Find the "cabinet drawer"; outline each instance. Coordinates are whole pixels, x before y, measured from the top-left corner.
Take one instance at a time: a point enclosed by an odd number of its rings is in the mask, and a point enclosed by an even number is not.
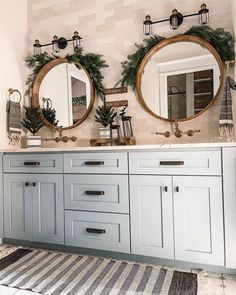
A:
[[[65,209],[72,209],[92,211],[101,211],[110,212],[125,213],[129,213],[129,206],[128,183],[128,175],[65,175],[64,179],[65,185]]]
[[[183,150],[179,151],[175,151],[145,152],[130,153],[130,174],[161,174],[166,175],[170,174],[181,175],[221,175],[221,154],[220,150],[189,151]]]
[[[60,154],[30,154],[24,155],[20,154],[16,155],[10,154],[8,154],[3,156],[3,166],[4,172],[17,173],[63,173],[63,156]]]
[[[130,253],[130,250],[129,217],[129,215],[119,214],[102,213],[74,211],[65,211],[65,244],[69,246],[73,246],[87,248],[92,248],[110,251],[114,251]]]
[[[77,154],[64,154],[64,161],[65,173],[119,173],[123,174],[128,173],[127,153],[81,153]]]

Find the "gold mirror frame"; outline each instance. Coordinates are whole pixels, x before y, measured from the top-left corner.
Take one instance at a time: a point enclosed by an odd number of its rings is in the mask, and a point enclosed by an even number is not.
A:
[[[39,93],[41,84],[43,80],[49,71],[56,66],[64,63],[68,63],[68,61],[64,58],[58,58],[49,62],[40,70],[35,79],[33,84],[32,91],[32,98],[31,102],[32,106],[37,107],[40,105],[39,102]],[[89,75],[87,70],[79,63],[73,63],[85,71],[89,79],[90,83],[90,103],[85,114],[84,115],[79,121],[72,125],[67,127],[59,128],[61,127],[56,127],[49,122],[44,117],[44,123],[48,128],[59,131],[68,130],[72,129],[78,126],[84,121],[85,121],[91,112],[94,104],[95,100],[94,90],[92,81]]]
[[[206,41],[200,38],[195,36],[185,35],[178,35],[166,39],[161,41],[150,49],[145,55],[140,64],[138,68],[136,80],[136,94],[143,108],[150,114],[155,117],[164,121],[170,122],[174,122],[176,120],[171,120],[160,116],[153,112],[147,105],[143,97],[141,89],[141,85],[142,75],[146,65],[152,57],[157,52],[168,45],[180,42],[189,42],[198,44],[203,47],[209,50],[216,60],[218,64],[220,71],[220,84],[217,92],[211,101],[204,110],[190,117],[182,119],[178,119],[178,122],[190,120],[199,116],[209,109],[211,105],[215,102],[221,91],[223,85],[224,75],[224,66],[220,56],[212,45]]]

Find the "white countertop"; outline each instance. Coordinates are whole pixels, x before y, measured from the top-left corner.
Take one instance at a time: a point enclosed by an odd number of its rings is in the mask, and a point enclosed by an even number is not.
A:
[[[174,144],[168,144],[146,145],[141,145],[119,146],[109,146],[93,147],[89,146],[83,147],[67,147],[67,146],[55,148],[31,148],[25,149],[27,148],[9,149],[0,149],[0,153],[25,153],[52,152],[64,152],[89,151],[87,152],[94,151],[119,151],[140,150],[144,150],[167,149],[175,149],[198,148],[217,148],[235,146],[236,148],[236,142],[213,142],[209,143],[196,143]]]

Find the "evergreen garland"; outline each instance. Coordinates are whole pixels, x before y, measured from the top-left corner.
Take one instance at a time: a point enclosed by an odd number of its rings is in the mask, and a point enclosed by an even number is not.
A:
[[[32,73],[31,73],[26,81],[26,83],[27,89],[25,94],[28,95],[29,95],[32,89],[32,86],[35,79],[40,70],[44,67],[47,63],[56,58],[56,56],[55,55],[45,52],[38,55],[35,55],[26,57],[25,62],[27,67],[32,70]]]
[[[101,72],[102,68],[108,67],[105,61],[102,57],[103,56],[98,54],[88,53],[84,54],[82,48],[79,48],[74,54],[70,55],[69,54],[65,56],[66,60],[70,63],[80,63],[87,71],[93,83],[94,88],[96,95],[102,97],[105,89],[103,85],[103,80],[104,78]],[[32,72],[28,78],[25,84],[29,87],[25,94],[30,94],[34,80],[41,69],[49,62],[59,57],[55,55],[44,52],[38,55],[28,56],[25,61],[26,62],[26,66],[32,70]],[[75,65],[79,68],[79,65]]]
[[[40,107],[36,107],[30,106],[28,107],[24,106],[25,112],[25,117],[22,121],[21,123],[25,129],[26,128],[29,131],[34,135],[44,126],[42,113]]]
[[[234,45],[235,40],[231,33],[227,32],[223,29],[219,28],[215,30],[207,26],[194,26],[184,34],[186,35],[190,35],[199,37],[211,44],[216,50],[219,54],[223,62],[227,60],[232,60],[235,58]],[[166,38],[156,35],[144,40],[144,44],[140,45],[135,44],[137,51],[127,56],[127,60],[121,63],[122,69],[121,78],[116,85],[130,87],[135,90],[136,84],[136,79],[138,68],[142,60],[145,55],[150,49],[161,41]]]
[[[208,26],[193,26],[192,28],[185,33],[185,35],[190,35],[199,37],[211,44],[216,50],[220,56],[223,62],[235,59],[235,53],[234,48],[235,40],[231,33],[227,32],[223,29],[219,28],[215,30],[211,28]]]
[[[134,90],[135,86],[136,77],[139,65],[145,55],[150,49],[161,41],[165,39],[166,38],[156,35],[144,40],[144,44],[141,45],[135,44],[136,49],[137,48],[136,52],[127,56],[127,61],[125,61],[121,63],[122,67],[122,77],[115,86],[119,85],[122,87],[127,86],[131,86]]]

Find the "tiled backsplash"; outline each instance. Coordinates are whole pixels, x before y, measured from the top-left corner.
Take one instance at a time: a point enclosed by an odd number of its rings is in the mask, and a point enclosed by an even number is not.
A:
[[[105,84],[107,88],[113,87],[120,77],[121,73],[121,69],[120,62],[126,59],[127,53],[132,53],[135,49],[135,43],[142,43],[143,38],[142,29],[142,22],[146,14],[151,14],[153,19],[160,19],[168,17],[171,13],[172,8],[176,8],[183,13],[189,13],[197,11],[202,3],[202,0],[196,0],[192,1],[186,0],[145,0],[57,0],[31,0],[29,9],[30,15],[29,25],[30,31],[30,36],[32,43],[34,39],[39,38],[42,43],[50,40],[54,34],[70,37],[76,29],[82,37],[82,44],[85,51],[102,54],[110,67],[104,70]],[[195,134],[192,138],[186,137],[178,139],[173,136],[167,139],[161,136],[154,135],[155,131],[164,131],[172,129],[170,124],[157,119],[145,112],[139,103],[133,91],[131,90],[127,93],[108,96],[108,100],[128,99],[129,103],[128,112],[133,118],[134,131],[137,143],[144,144],[144,143],[203,142],[220,141],[218,129],[219,99],[206,113],[195,119],[180,124],[180,128],[184,130],[197,128],[201,129],[201,133]],[[233,32],[233,27],[230,0],[208,0],[207,5],[210,10],[210,21],[209,25],[214,28],[221,27]],[[94,110],[88,118],[81,126],[64,133],[68,135],[76,135],[80,141],[74,145],[87,145],[90,138],[96,138],[99,125],[94,122]],[[176,34],[183,33],[193,25],[198,25],[198,17],[194,18],[185,19],[183,24],[178,31],[171,30],[168,23],[159,24],[154,27],[154,33],[165,36],[169,36]],[[50,137],[53,135],[48,130],[44,129],[42,133],[45,137]],[[51,142],[46,145],[59,145]],[[97,99],[94,108],[95,109],[99,102]]]

